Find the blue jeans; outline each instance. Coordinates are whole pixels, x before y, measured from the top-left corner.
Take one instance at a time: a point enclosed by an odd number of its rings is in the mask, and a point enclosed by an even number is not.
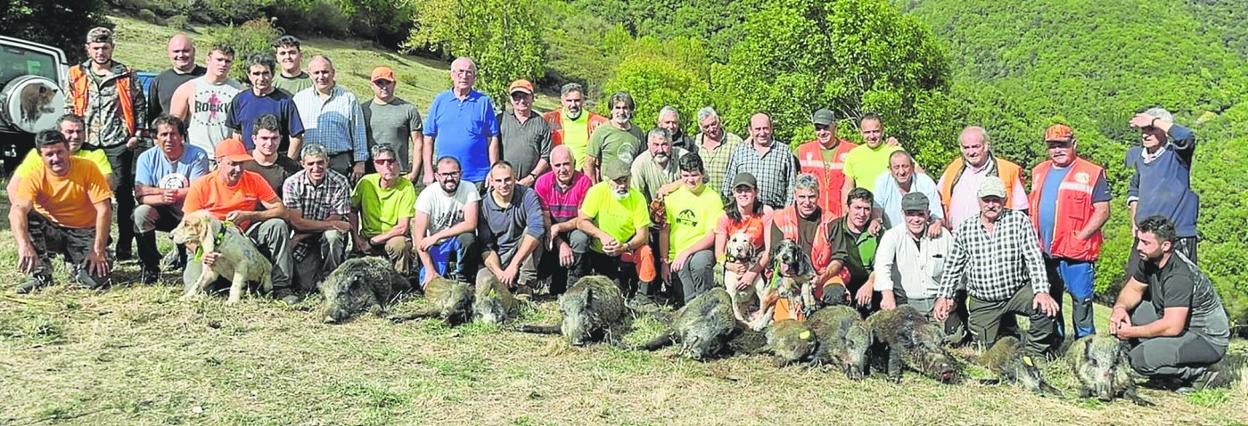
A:
[[[1061,306],[1064,292],[1069,292],[1073,300],[1071,310],[1072,326],[1076,339],[1089,335],[1095,334],[1093,308],[1094,285],[1095,279],[1095,262],[1081,261],[1059,258],[1046,258],[1046,269],[1049,281],[1051,285],[1050,294]],[[1060,310],[1056,319],[1057,331],[1060,336],[1065,337],[1064,323]]]
[[[437,275],[447,278],[461,281],[470,282],[466,272],[474,270],[470,257],[471,249],[475,242],[475,235],[471,232],[467,232],[452,238],[448,238],[430,247],[429,252],[430,260]],[[419,277],[423,284],[428,271],[422,268]],[[449,268],[452,252],[455,256],[456,261],[453,269]]]

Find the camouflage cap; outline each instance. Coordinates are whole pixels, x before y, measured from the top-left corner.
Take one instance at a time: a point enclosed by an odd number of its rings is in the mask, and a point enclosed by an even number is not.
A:
[[[113,30],[103,27],[95,27],[88,32],[86,38],[86,43],[107,43],[111,44],[114,42],[113,37]]]

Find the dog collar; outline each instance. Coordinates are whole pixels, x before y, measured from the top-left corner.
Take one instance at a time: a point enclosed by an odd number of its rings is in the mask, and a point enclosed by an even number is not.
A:
[[[214,236],[214,246],[220,246],[223,242],[226,234],[226,230],[234,226],[233,222],[228,220],[222,222],[222,226],[220,230]],[[196,261],[202,261],[203,250],[202,245],[196,248]]]

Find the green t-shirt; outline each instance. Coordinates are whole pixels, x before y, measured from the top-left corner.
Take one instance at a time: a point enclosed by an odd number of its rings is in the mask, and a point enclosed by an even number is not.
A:
[[[587,192],[580,211],[584,215],[590,218],[597,227],[621,243],[627,243],[640,229],[643,233],[651,224],[648,207],[643,195],[635,189],[630,188],[628,195],[622,199],[616,199],[610,186],[610,182],[603,181],[593,185]],[[603,252],[602,241],[595,238],[592,242],[592,249],[598,252]]]
[[[904,150],[899,146],[893,146],[882,143],[875,150],[864,144],[858,146],[851,150],[846,157],[844,168],[844,176],[854,179],[855,186],[874,190],[875,180],[880,174],[888,172],[889,168],[889,158],[894,152]]]
[[[565,109],[560,116],[562,121],[561,126],[563,132],[562,141],[562,145],[567,146],[570,151],[575,162],[575,167],[579,168],[584,164],[586,151],[589,139],[588,124],[588,119],[591,114],[587,111],[582,111],[578,118],[574,120],[568,118],[568,114]]]
[[[74,156],[80,158],[85,159],[96,165],[102,174],[107,175],[112,174],[112,169],[104,150],[79,150]],[[23,160],[14,171],[14,175],[19,176],[25,176],[43,166],[43,161],[35,148],[30,150]]]
[[[643,136],[636,125],[631,126],[629,130],[621,130],[608,123],[598,126],[590,137],[587,154],[586,155],[597,159],[599,164],[603,164],[607,161],[614,158],[627,164],[632,164],[634,158],[641,153]]]
[[[361,232],[364,236],[369,237],[381,234],[396,226],[399,220],[410,219],[413,215],[416,197],[415,189],[409,180],[398,177],[396,186],[392,188],[383,188],[380,184],[380,174],[375,173],[364,176],[357,184],[351,198],[352,208],[357,209],[361,212]]]
[[[719,193],[704,185],[700,194],[695,194],[686,186],[682,186],[666,197],[664,201],[669,232],[669,259],[675,259],[679,253],[685,250],[706,236],[714,233],[717,221],[725,213]]]
[[[312,87],[313,84],[308,73],[302,70],[299,75],[293,78],[285,77],[279,72],[274,75],[272,83],[274,87],[285,92],[292,97],[296,94],[308,88]]]

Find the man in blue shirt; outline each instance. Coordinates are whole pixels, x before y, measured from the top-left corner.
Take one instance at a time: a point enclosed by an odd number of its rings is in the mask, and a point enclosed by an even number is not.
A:
[[[199,147],[184,143],[184,123],[178,118],[166,114],[153,120],[157,145],[143,152],[136,161],[135,194],[139,203],[133,213],[134,229],[137,235],[138,256],[141,262],[141,281],[146,284],[156,283],[162,266],[158,264],[160,258],[155,237],[155,231],[169,232],[179,224],[183,215],[182,206],[192,180],[209,173],[209,159],[207,153]],[[183,247],[177,247],[168,257],[164,266],[175,270],[185,264],[185,253]]]
[[[296,149],[301,145],[304,130],[301,118],[291,96],[273,85],[274,69],[277,63],[270,53],[252,53],[247,60],[247,74],[252,89],[238,94],[231,101],[231,106],[226,123],[233,131],[234,138],[241,139],[248,150],[254,149],[255,145],[252,139],[256,120],[262,116],[271,114],[278,118],[281,129],[278,148],[279,154],[285,154],[288,159],[296,160],[300,158]]]
[[[487,177],[491,165],[498,161],[500,149],[499,127],[493,103],[490,97],[473,89],[476,77],[476,67],[472,60],[466,57],[460,57],[453,62],[451,68],[452,88],[438,95],[432,102],[424,124],[423,132],[428,141],[423,145],[424,182],[427,186],[433,183],[433,159],[449,156],[457,159],[462,165],[462,180],[482,186]]]
[[[482,257],[485,270],[480,273],[488,272],[514,292],[521,294],[532,294],[537,274],[536,266],[540,260],[542,244],[545,233],[545,223],[540,199],[532,188],[517,184],[514,167],[504,160],[494,165],[490,172],[491,189],[481,202],[480,219],[477,223],[477,236],[483,245]]]
[[[1174,250],[1184,254],[1192,263],[1197,263],[1197,238],[1196,227],[1199,211],[1199,199],[1190,186],[1191,167],[1196,144],[1195,134],[1189,129],[1173,122],[1173,114],[1160,107],[1149,109],[1134,116],[1128,124],[1141,131],[1141,146],[1131,148],[1126,152],[1125,166],[1133,172],[1129,185],[1127,201],[1131,211],[1133,232],[1138,222],[1153,215],[1160,215],[1170,220],[1174,225],[1177,237],[1174,243]],[[1138,260],[1138,254],[1133,250],[1128,265],[1127,271],[1135,270],[1134,265]]]
[[[902,206],[902,198],[908,193],[922,193],[928,201],[931,220],[927,232],[928,237],[935,238],[939,236],[944,225],[942,204],[940,204],[939,191],[934,180],[924,173],[916,169],[913,157],[907,151],[899,150],[889,156],[889,172],[877,177],[873,187],[877,208],[881,209],[885,229],[902,225],[906,222]]]

